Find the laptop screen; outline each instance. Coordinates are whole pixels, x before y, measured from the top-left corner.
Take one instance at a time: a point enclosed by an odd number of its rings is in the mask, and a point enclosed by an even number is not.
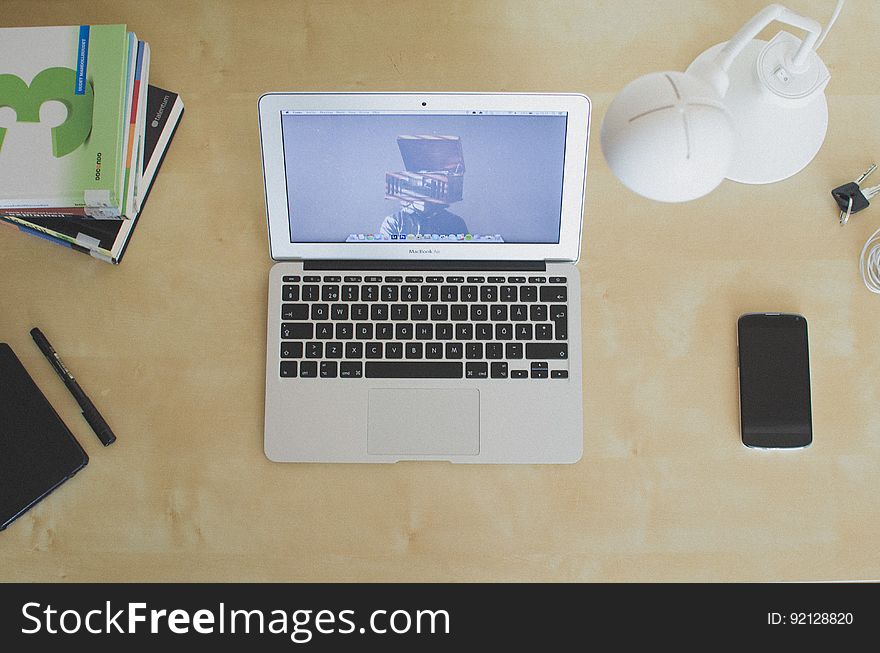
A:
[[[291,243],[314,243],[430,241],[472,243],[559,244],[567,118],[564,112],[447,111],[441,112],[335,111],[283,111],[281,116],[290,239]]]

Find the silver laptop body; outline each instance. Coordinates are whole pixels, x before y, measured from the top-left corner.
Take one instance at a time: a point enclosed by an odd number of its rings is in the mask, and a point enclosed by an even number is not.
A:
[[[272,93],[260,98],[260,124],[271,253],[276,262],[269,274],[264,442],[266,456],[278,462],[395,462],[403,460],[436,460],[467,463],[573,463],[581,458],[583,445],[580,304],[580,280],[576,265],[580,246],[590,106],[586,96],[569,94]]]

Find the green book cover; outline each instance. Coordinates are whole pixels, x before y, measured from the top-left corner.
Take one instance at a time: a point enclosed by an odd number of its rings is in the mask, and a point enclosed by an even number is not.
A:
[[[124,24],[57,27],[0,28],[0,208],[83,207],[96,217],[118,217],[123,198],[125,130],[127,123],[126,100],[131,38]]]

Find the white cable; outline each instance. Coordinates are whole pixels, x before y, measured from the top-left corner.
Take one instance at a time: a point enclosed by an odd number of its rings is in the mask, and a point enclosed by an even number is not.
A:
[[[876,294],[880,294],[880,229],[878,229],[866,242],[861,252],[860,259],[860,269],[863,280],[868,290]]]
[[[813,49],[816,50],[820,47],[831,28],[834,24],[838,17],[845,2],[845,0],[838,0],[836,7],[831,18],[819,37]]]

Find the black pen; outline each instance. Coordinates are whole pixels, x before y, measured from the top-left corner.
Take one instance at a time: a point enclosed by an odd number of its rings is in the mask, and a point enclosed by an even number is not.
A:
[[[61,360],[57,353],[43,334],[38,328],[33,328],[30,333],[37,346],[49,361],[81,408],[84,417],[104,446],[107,446],[115,441],[116,437],[108,425],[89,398],[81,388],[74,377]]]

